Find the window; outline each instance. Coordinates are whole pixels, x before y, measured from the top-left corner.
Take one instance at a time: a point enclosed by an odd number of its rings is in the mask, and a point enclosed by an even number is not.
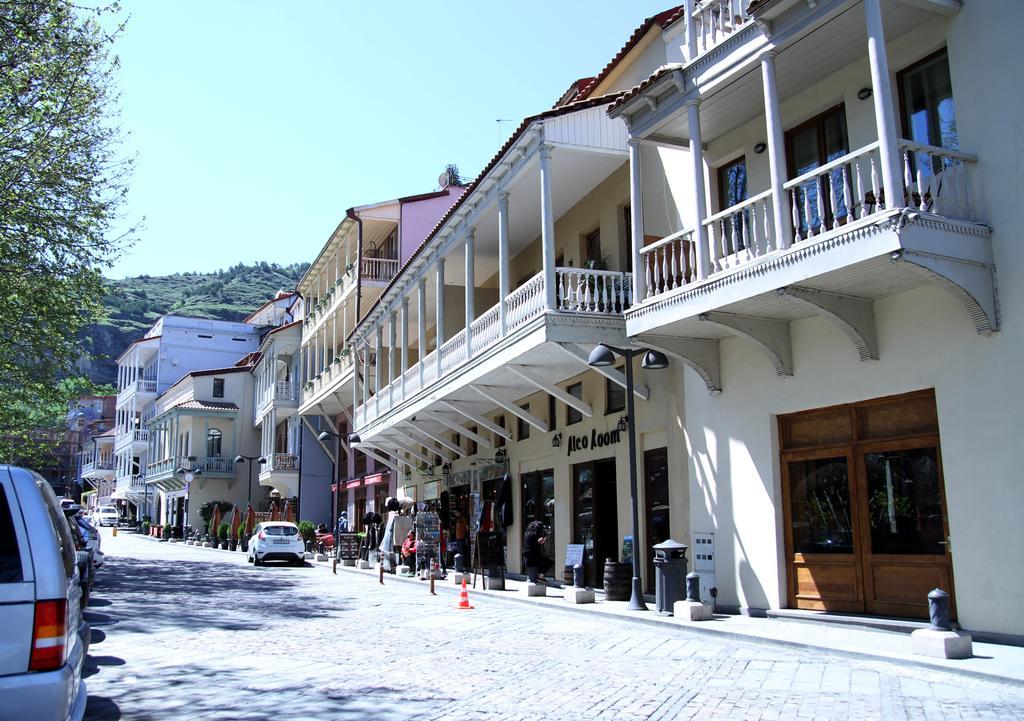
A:
[[[224,398],[224,378],[213,378],[213,390],[212,394],[214,398]]]
[[[593,269],[599,269],[603,265],[602,258],[600,235],[600,229],[597,229],[584,236],[584,245],[585,261],[586,267]]]
[[[579,410],[567,406],[566,419],[566,424],[571,425],[583,421],[583,414]],[[575,398],[582,400],[582,382],[578,382],[567,386],[567,392]]]
[[[517,418],[517,439],[521,441],[529,438],[530,434],[530,424],[520,418]],[[529,403],[519,406],[524,410],[529,411],[530,407]]]
[[[468,443],[468,447],[467,451],[470,456],[478,454],[478,446],[477,442],[471,438],[467,437]],[[475,434],[478,432],[477,426],[472,426],[468,428],[468,432]]]
[[[23,581],[23,572],[21,560],[21,554],[8,503],[4,486],[0,484],[0,583],[14,583]]]
[[[959,149],[957,128],[947,53],[945,48],[897,74],[903,137],[918,143],[953,149]],[[943,161],[940,157],[930,158],[926,153],[914,153],[914,172],[919,166],[924,174],[937,174],[943,170]]]
[[[718,199],[719,211],[726,210],[748,199],[748,195],[745,156],[740,157],[719,167],[717,172],[718,180]],[[722,230],[733,253],[746,248],[743,232],[744,220],[749,224],[751,220],[749,211],[745,211],[731,214],[724,222]]]
[[[789,177],[795,178],[849,153],[844,106],[841,104],[787,132],[785,138]],[[833,211],[829,206],[830,186],[837,188],[837,207],[833,213],[836,218],[844,223],[848,213],[842,201],[842,168],[837,168],[824,176],[819,199],[818,184],[814,178],[799,186],[799,200],[797,207],[800,220],[800,237],[807,237],[809,230],[817,231]],[[804,209],[805,205],[810,208],[810,226]]]
[[[557,406],[555,397],[549,394],[548,397],[548,422],[550,430],[553,431],[557,429]]]
[[[506,438],[499,434],[495,434],[495,447],[503,447],[506,442]],[[505,429],[505,416],[503,415],[495,418],[495,422],[500,428]]]
[[[213,428],[208,431],[206,442],[206,456],[212,458],[220,457],[222,452],[222,433],[219,429]]]
[[[620,385],[610,379],[606,379],[606,414],[624,411],[626,403],[625,389]]]

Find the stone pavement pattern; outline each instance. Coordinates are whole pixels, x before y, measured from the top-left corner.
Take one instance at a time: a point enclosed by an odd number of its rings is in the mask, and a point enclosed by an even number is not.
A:
[[[95,631],[86,673],[89,693],[87,720],[223,719],[280,721],[394,719],[561,719],[733,719],[747,721],[783,719],[1024,719],[1024,687],[925,669],[741,641],[471,595],[476,610],[456,611],[452,592],[430,596],[426,586],[388,580],[382,588],[373,574],[327,573],[321,569],[246,565],[243,555],[162,543],[124,534],[103,539],[108,563],[100,575],[88,616]]]

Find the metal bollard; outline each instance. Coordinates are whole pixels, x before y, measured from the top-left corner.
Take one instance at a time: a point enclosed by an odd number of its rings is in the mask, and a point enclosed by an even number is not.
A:
[[[435,577],[433,572],[431,570],[430,574],[429,587],[429,591],[431,595],[436,595],[435,588]]]
[[[583,588],[585,583],[584,578],[584,570],[582,564],[577,564],[573,566],[573,583],[574,587]]]
[[[687,594],[686,601],[691,602],[700,602],[700,575],[696,572],[691,572],[686,577],[686,584]]]
[[[384,570],[383,563],[379,561],[379,583],[384,586]]]
[[[934,630],[947,631],[952,631],[949,615],[949,593],[937,588],[928,593],[930,627]]]
[[[464,573],[465,569],[463,563],[463,557],[461,553],[456,553],[454,556],[455,569],[457,573]]]

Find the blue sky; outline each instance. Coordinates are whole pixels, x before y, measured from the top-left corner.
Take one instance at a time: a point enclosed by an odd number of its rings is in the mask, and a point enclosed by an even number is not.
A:
[[[159,2],[128,0],[121,5],[129,25],[115,47],[120,58],[121,124],[129,134],[125,150],[138,158],[125,214],[125,225],[146,218],[137,243],[106,272],[110,277],[211,270],[259,260],[286,263],[312,259],[349,206],[433,190],[445,163],[454,162],[468,179],[474,177],[499,147],[497,117],[513,120],[502,124],[502,142],[523,117],[550,107],[575,78],[595,74],[610,60],[644,18],[671,6],[643,1],[385,3],[308,0],[298,3],[235,0]]]

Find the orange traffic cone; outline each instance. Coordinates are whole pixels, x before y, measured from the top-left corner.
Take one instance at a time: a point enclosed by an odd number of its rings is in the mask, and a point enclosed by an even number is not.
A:
[[[467,587],[465,579],[463,579],[459,602],[456,608],[459,610],[467,610],[472,609],[475,607],[469,604],[469,600]]]

